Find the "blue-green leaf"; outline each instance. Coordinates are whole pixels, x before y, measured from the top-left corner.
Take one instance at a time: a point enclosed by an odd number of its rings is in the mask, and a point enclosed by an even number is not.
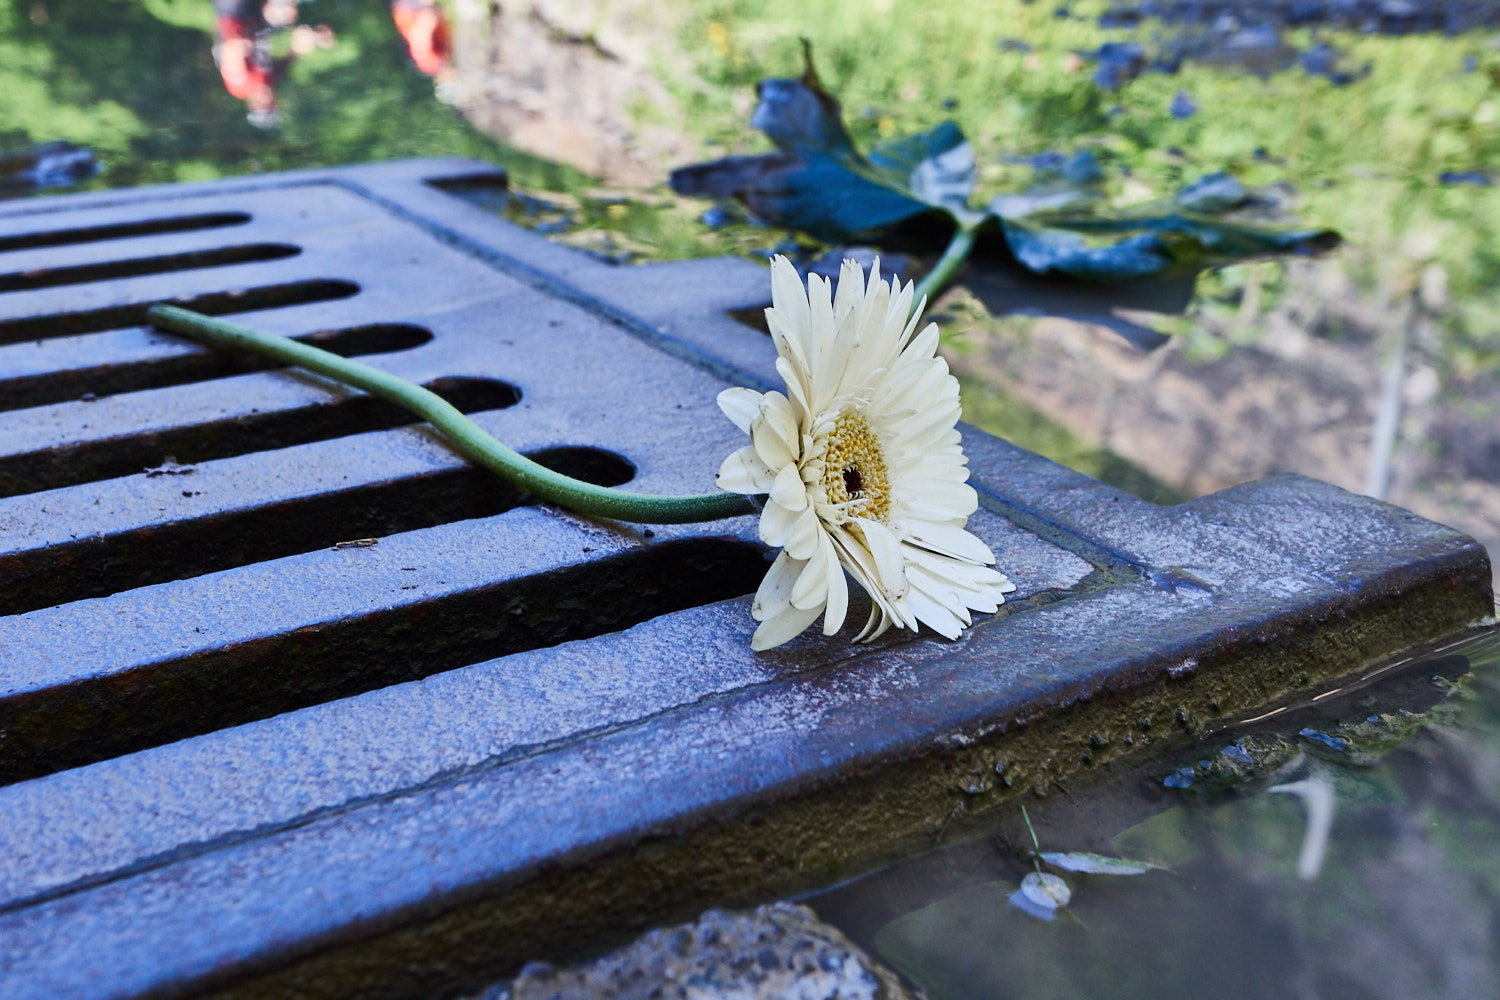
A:
[[[1110,857],[1096,854],[1080,852],[1043,852],[1038,855],[1047,864],[1064,870],[1092,874],[1115,875],[1137,875],[1163,867],[1150,862]]]

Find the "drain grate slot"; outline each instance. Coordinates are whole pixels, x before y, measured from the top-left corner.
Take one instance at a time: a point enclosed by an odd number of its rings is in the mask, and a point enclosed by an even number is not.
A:
[[[0,699],[0,783],[15,782],[499,657],[619,630],[662,615],[751,593],[766,570],[765,558],[756,546],[723,539],[693,539],[646,547],[593,563],[577,565],[202,652],[188,657],[92,676],[67,684]]]
[[[0,274],[0,293],[32,290],[110,280],[282,259],[301,254],[301,248],[290,244],[258,243],[156,256]]]
[[[258,355],[239,355],[217,350],[198,350],[135,362],[124,362],[0,381],[0,411],[20,409],[70,401],[86,396],[97,397],[195,383],[256,371],[280,369],[276,363]],[[291,338],[346,357],[393,353],[418,348],[434,339],[431,330],[411,324],[388,323],[318,331]]]
[[[78,335],[147,324],[147,311],[155,304],[170,304],[211,315],[225,315],[348,298],[358,293],[361,288],[356,283],[344,280],[314,279],[236,290],[210,293],[184,298],[158,299],[137,303],[76,312],[19,318],[0,321],[0,345]]]
[[[525,503],[527,496],[490,472],[467,465],[428,474],[297,498],[278,503],[227,509],[110,535],[84,537],[67,544],[21,550],[0,556],[0,615],[12,615],[330,547],[342,540],[392,535],[468,519],[493,516]],[[633,479],[635,469],[626,459],[598,448],[564,447],[538,451],[529,456],[543,465],[598,485],[617,486]],[[190,496],[195,479],[184,475],[176,480]]]
[[[414,422],[411,412],[373,396],[358,394],[339,397],[327,397],[310,405],[179,426],[147,433],[70,444],[0,457],[0,496],[16,496],[131,475],[163,464],[166,460],[188,465],[403,426]],[[425,386],[466,414],[515,406],[521,395],[516,387],[500,380],[450,377],[428,381]]]
[[[0,253],[122,239],[143,236],[186,232],[235,226],[247,223],[252,219],[250,214],[242,212],[220,212],[162,218],[113,224],[38,232],[14,236],[0,237]]]

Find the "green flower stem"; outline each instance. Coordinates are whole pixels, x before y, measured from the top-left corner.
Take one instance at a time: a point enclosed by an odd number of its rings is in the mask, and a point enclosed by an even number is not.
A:
[[[584,515],[634,522],[664,524],[710,521],[754,512],[750,498],[729,492],[690,496],[652,496],[603,487],[557,473],[502,444],[437,394],[393,375],[288,338],[266,334],[174,306],[158,305],[151,308],[147,316],[157,327],[221,349],[250,351],[320,374],[402,406],[433,425],[445,435],[456,451],[533,495]]]
[[[1028,813],[1024,804],[1022,804],[1021,809],[1026,826],[1033,842],[1034,849],[1032,853],[1032,858],[1035,870],[1039,877],[1043,874],[1040,864],[1040,847],[1038,839]]]
[[[913,298],[913,310],[926,298],[929,304],[936,299],[937,295],[949,284],[959,269],[966,261],[973,247],[975,236],[974,228],[960,224],[940,258],[933,267],[916,286]]]

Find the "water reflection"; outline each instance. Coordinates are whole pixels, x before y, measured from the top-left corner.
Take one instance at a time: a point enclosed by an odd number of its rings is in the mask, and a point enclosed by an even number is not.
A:
[[[434,0],[393,0],[391,7],[393,20],[410,56],[419,70],[434,79],[440,89],[451,85],[453,72],[451,31],[447,16]]]
[[[10,152],[0,152],[0,198],[13,197],[41,189],[70,187],[93,176],[98,172],[99,166],[91,150],[67,142],[55,141]]]
[[[280,76],[269,70],[277,128],[255,128],[247,118],[248,105],[230,94],[212,54],[220,34],[215,0],[31,0],[16,4],[0,3],[0,197],[27,196],[42,190],[113,188],[423,156],[476,158],[504,165],[517,185],[538,191],[581,183],[576,173],[526,154],[480,133],[433,96],[447,78],[421,73],[413,53],[443,55],[445,30],[430,18],[417,16],[414,46],[403,41],[390,1],[308,0],[283,7],[297,18],[289,27],[270,27],[248,59],[288,59]],[[293,56],[293,36],[314,40],[307,52]],[[334,42],[326,47],[317,44],[319,24],[329,27]],[[265,18],[265,4],[250,7],[245,20]]]
[[[817,910],[923,987],[933,1000],[972,998],[1171,997],[1201,995],[1332,1000],[1500,997],[1500,736],[1500,633],[1391,672],[1367,687],[1209,737],[1197,747],[1083,791],[1027,803],[1042,845],[1152,860],[1169,868],[1125,879],[1068,872],[1070,920],[1037,921],[1007,902],[1031,871],[1030,839],[1018,816],[1002,817],[986,839],[912,860],[812,900]],[[1193,777],[1184,788],[1164,780],[1185,772]]]
[[[247,120],[258,128],[267,129],[279,126],[278,91],[294,61],[316,50],[331,50],[338,37],[329,25],[301,23],[300,0],[213,0],[216,33],[211,53],[226,91],[248,107]],[[433,78],[441,96],[448,94],[452,83],[452,45],[449,19],[435,0],[391,0],[390,9],[392,20],[411,60],[422,73]]]
[[[246,103],[250,123],[263,129],[278,125],[276,90],[292,61],[318,48],[330,49],[335,41],[334,32],[326,25],[310,26],[298,23],[299,3],[293,0],[213,0],[216,19],[216,37],[212,52],[225,89],[233,96]],[[288,37],[286,51],[280,55],[275,54],[277,36],[284,31]]]

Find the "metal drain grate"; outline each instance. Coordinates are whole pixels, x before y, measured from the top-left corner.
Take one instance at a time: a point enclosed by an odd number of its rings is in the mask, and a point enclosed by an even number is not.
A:
[[[482,163],[426,161],[20,203],[0,211],[0,837],[0,994],[7,996],[436,996],[483,982],[530,956],[566,957],[614,933],[711,901],[758,899],[831,880],[1019,793],[1468,623],[1490,609],[1484,550],[1451,530],[1305,479],[1272,481],[1160,510],[976,432],[966,438],[984,504],[972,523],[1020,588],[1013,603],[955,643],[894,636],[870,649],[814,635],[770,655],[750,654],[748,600],[767,564],[750,520],[655,529],[595,523],[544,507],[465,465],[402,414],[314,377],[214,354],[141,326],[148,305],[167,300],[322,344],[433,387],[509,444],[582,478],[660,493],[702,492],[738,435],[713,405],[726,380],[763,385],[774,378],[769,340],[735,319],[766,300],[765,271],[734,260],[613,268],[508,225],[448,192],[503,183]]]

